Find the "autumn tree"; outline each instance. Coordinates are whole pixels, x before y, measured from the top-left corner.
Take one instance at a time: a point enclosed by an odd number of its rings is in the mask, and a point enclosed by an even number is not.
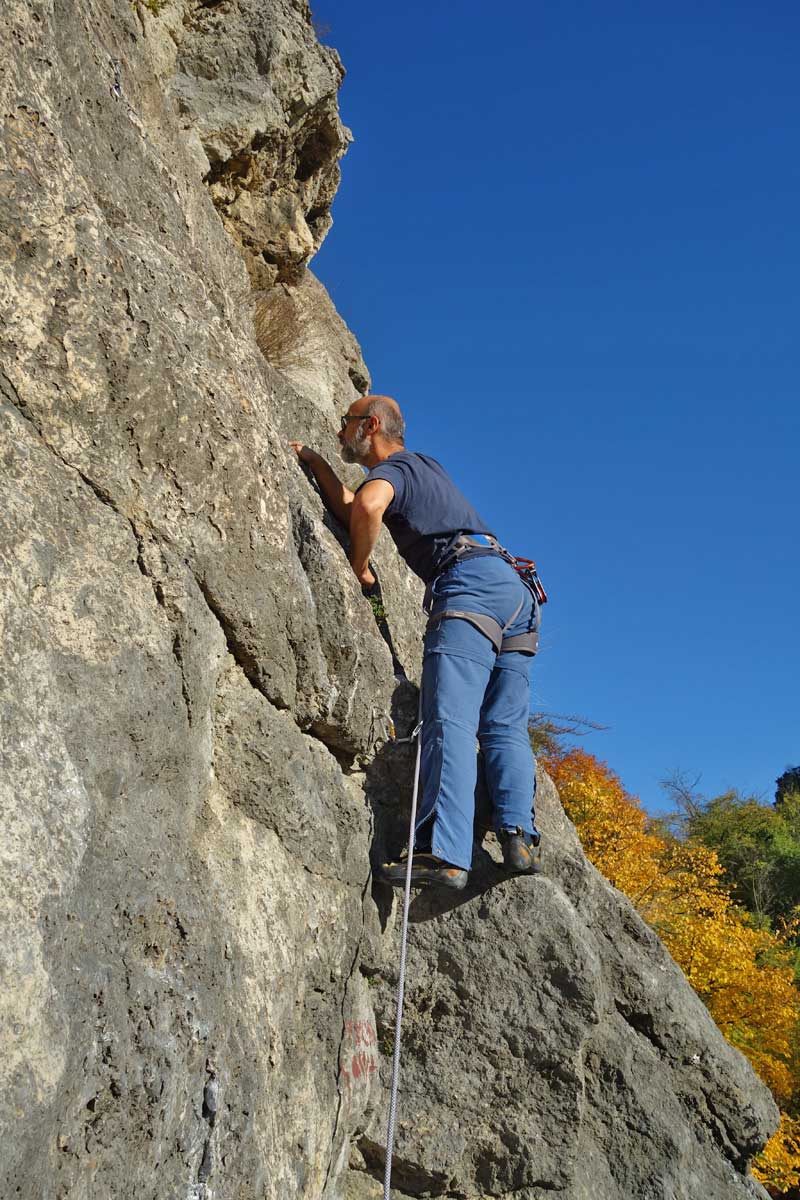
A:
[[[800,1184],[800,1125],[797,1121],[798,1077],[797,1031],[800,1024],[800,996],[794,982],[792,945],[737,904],[725,879],[726,870],[715,848],[691,836],[676,837],[665,826],[650,821],[635,798],[628,794],[614,771],[585,751],[559,749],[541,757],[558,788],[567,813],[576,826],[588,856],[610,881],[627,894],[644,918],[655,928],[726,1037],[745,1054],[784,1110],[781,1127],[756,1164],[756,1172],[777,1196]],[[761,815],[747,810],[755,846],[762,833]],[[721,804],[714,818],[728,810]]]

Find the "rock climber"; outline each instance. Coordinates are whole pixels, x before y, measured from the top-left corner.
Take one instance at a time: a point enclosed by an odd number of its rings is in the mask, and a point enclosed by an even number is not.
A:
[[[405,423],[395,399],[369,394],[354,401],[341,419],[339,438],[341,459],[367,468],[367,477],[353,494],[323,457],[299,441],[289,445],[315,476],[327,505],[350,532],[349,562],[366,595],[377,585],[369,562],[383,522],[408,566],[426,583],[426,605],[431,616],[425,636],[422,682],[421,774],[422,790],[415,832],[411,884],[436,884],[462,890],[466,885],[472,857],[477,738],[484,756],[487,784],[506,869],[515,873],[534,873],[540,866],[540,836],[533,823],[532,800],[535,787],[535,764],[528,737],[530,664],[539,622],[539,600],[493,545],[493,533],[434,458],[405,449]],[[397,887],[405,884],[407,862],[403,858],[384,865],[380,878]]]

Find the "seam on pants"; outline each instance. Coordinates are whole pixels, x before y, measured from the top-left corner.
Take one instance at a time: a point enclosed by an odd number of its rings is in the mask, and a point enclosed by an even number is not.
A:
[[[438,771],[436,777],[436,789],[434,802],[432,808],[423,821],[419,822],[415,828],[415,839],[429,843],[433,854],[446,857],[448,861],[460,861],[461,854],[449,855],[443,844],[443,832],[440,828],[437,834],[437,823],[441,809],[442,781],[442,769],[444,765],[448,730],[452,738],[455,729],[468,733],[476,744],[475,733],[471,726],[457,721],[437,719],[433,724],[436,731],[434,735],[435,749],[438,755]],[[466,852],[467,863],[459,863],[464,869],[469,870],[471,866],[471,849]],[[470,835],[469,842],[471,848],[473,838]],[[474,807],[471,819],[474,824]],[[477,743],[473,754],[477,755]],[[448,836],[454,837],[454,830]]]
[[[437,654],[443,654],[449,657],[462,658],[475,663],[483,667],[491,672],[493,666],[486,662],[484,657],[478,657],[477,655],[466,652],[458,648],[442,647],[424,648],[424,657],[431,656]]]
[[[438,756],[438,769],[436,781],[436,798],[430,812],[422,820],[418,821],[415,827],[415,842],[420,831],[433,826],[435,822],[438,806],[439,797],[441,792],[441,771],[444,757],[443,750],[443,734],[434,735],[441,747],[441,751]]]
[[[470,734],[477,740],[477,730],[472,724],[468,724],[451,717],[445,718],[438,718],[430,723],[433,727],[440,726],[440,727],[451,726],[461,729]],[[443,738],[443,733],[439,736]]]

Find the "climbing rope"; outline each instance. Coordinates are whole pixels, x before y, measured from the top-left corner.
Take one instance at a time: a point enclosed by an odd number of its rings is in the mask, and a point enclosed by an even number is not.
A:
[[[411,890],[411,878],[418,792],[421,758],[422,692],[420,688],[418,724],[408,739],[398,739],[398,741],[411,741],[416,737],[417,743],[410,823],[403,912],[401,932],[401,946],[396,1008],[394,1047],[386,1147],[386,1156],[384,1182],[384,1200],[390,1200],[392,1160],[400,1066],[401,1032],[404,992],[408,922]]]

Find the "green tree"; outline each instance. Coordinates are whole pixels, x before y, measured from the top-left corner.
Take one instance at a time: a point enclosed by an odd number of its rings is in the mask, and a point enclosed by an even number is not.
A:
[[[800,794],[800,766],[788,767],[784,773],[776,780],[776,787],[775,802],[776,806],[780,806],[786,797],[793,794]]]
[[[665,787],[677,806],[677,811],[669,821],[680,837],[701,843],[716,852],[735,900],[761,921],[774,922],[789,918],[800,904],[800,793],[787,792],[776,806],[761,803],[755,798],[731,791],[708,800],[681,776],[666,781]]]

